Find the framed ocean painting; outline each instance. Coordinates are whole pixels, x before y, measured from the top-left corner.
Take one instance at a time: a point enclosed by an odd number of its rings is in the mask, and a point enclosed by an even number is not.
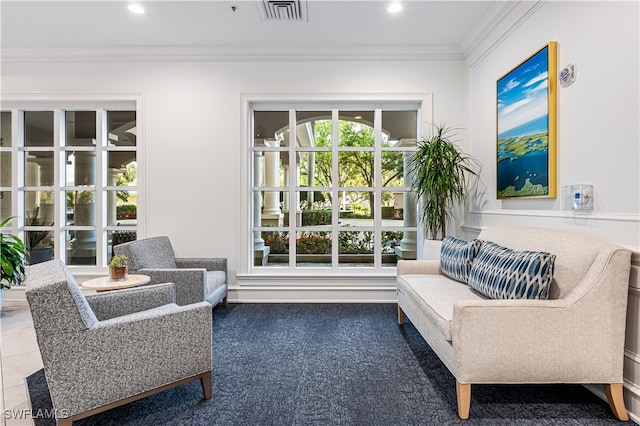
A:
[[[557,42],[550,42],[544,46],[506,74],[497,80],[497,197],[501,199],[519,197],[556,198],[556,181],[557,75]]]

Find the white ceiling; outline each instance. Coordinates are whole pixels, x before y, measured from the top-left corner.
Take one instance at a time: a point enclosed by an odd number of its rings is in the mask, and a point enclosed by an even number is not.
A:
[[[2,59],[21,58],[78,57],[100,59],[119,57],[154,58],[174,56],[198,58],[287,57],[299,59],[332,57],[353,58],[412,58],[461,59],[516,5],[515,1],[459,1],[403,0],[403,11],[392,15],[385,10],[390,0],[306,0],[308,22],[263,21],[257,0],[160,1],[140,1],[147,12],[140,16],[127,11],[127,1],[4,1],[0,2],[1,37]]]

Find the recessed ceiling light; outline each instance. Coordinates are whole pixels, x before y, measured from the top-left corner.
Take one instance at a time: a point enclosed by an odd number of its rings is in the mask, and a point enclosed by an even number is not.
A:
[[[390,13],[397,13],[401,11],[402,9],[402,5],[398,2],[393,2],[388,6],[387,11]]]
[[[136,14],[144,14],[145,12],[144,8],[141,5],[137,4],[130,4],[128,7],[129,11]]]

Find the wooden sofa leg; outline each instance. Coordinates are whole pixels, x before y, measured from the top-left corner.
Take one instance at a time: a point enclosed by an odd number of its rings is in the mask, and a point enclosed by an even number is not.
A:
[[[204,395],[204,399],[207,400],[211,399],[212,395],[212,373],[210,370],[209,372],[203,373],[200,379],[203,390]]]
[[[461,420],[465,420],[469,418],[470,405],[471,387],[470,383],[463,384],[456,380],[457,403],[458,407],[458,414]]]
[[[223,299],[223,305],[225,308],[228,307],[228,296],[225,296]]]
[[[400,325],[404,325],[405,315],[400,305],[397,306],[398,314],[398,324]]]
[[[625,407],[623,396],[623,383],[612,383],[610,384],[604,384],[604,390],[612,411],[614,415],[618,420],[625,421],[629,420],[628,414]]]

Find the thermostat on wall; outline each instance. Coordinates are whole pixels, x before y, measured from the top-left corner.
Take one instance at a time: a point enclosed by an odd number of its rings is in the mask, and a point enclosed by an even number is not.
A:
[[[576,77],[576,71],[575,64],[571,63],[562,68],[562,69],[559,73],[559,81],[562,87],[567,87],[571,85],[575,81]]]

